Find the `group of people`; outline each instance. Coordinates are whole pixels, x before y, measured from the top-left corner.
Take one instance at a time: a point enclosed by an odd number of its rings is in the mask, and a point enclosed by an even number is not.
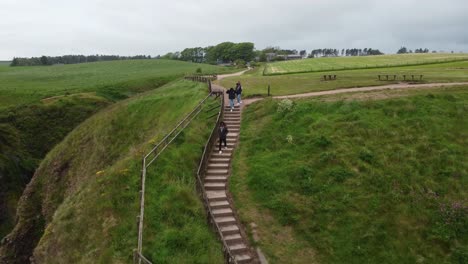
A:
[[[242,92],[242,86],[240,82],[238,81],[235,88],[230,88],[227,92],[230,104],[230,111],[232,112],[234,108],[234,100],[237,99],[237,105],[241,106],[242,102],[241,98]],[[222,152],[221,148],[223,143],[224,143],[224,148],[228,147],[227,146],[227,139],[228,129],[225,123],[220,121],[220,125],[218,129],[219,139],[219,151],[220,155]]]
[[[243,104],[242,103],[241,97],[242,91],[242,86],[240,82],[238,81],[235,88],[232,88],[232,87],[226,92],[229,96],[230,107],[230,111],[232,112],[234,108],[234,101],[237,97],[237,105]]]

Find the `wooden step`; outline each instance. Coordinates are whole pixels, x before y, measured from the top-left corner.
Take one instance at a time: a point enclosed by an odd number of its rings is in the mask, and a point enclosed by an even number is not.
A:
[[[228,226],[236,224],[236,219],[234,217],[230,216],[226,217],[215,217],[214,219],[217,224],[221,227],[222,226]]]
[[[207,197],[210,202],[223,201],[227,199],[227,196],[225,191],[206,191],[206,193]]]
[[[229,130],[232,127],[237,127],[241,125],[240,121],[226,121],[225,123]]]
[[[233,234],[241,232],[239,231],[239,227],[235,224],[232,224],[230,225],[220,226],[220,229],[223,235],[224,236]]]
[[[246,263],[250,263],[252,260],[251,256],[247,254],[237,254],[233,257],[235,258],[237,263],[241,264]]]
[[[230,153],[232,152],[233,148],[228,147],[227,149],[224,149],[224,145],[221,150],[222,152],[223,153],[219,153],[219,143],[213,151],[213,154],[217,154]]]
[[[248,249],[246,245],[242,242],[241,243],[230,245],[228,245],[229,249],[230,249],[231,253],[236,254],[244,253],[244,252],[248,251]]]
[[[208,182],[204,184],[205,190],[209,191],[210,190],[225,190],[226,188],[226,182],[223,183],[219,182],[214,183],[210,182]]]
[[[224,239],[228,245],[236,244],[242,242],[242,237],[239,232],[235,234],[229,235],[224,236]]]
[[[227,135],[226,140],[228,144],[229,142],[233,143],[237,142],[237,138],[235,137],[228,137]],[[217,141],[219,144],[219,137]],[[228,134],[229,136],[229,133]]]
[[[229,158],[217,158],[211,157],[213,158],[209,159],[209,163],[230,163],[231,159]]]
[[[224,152],[221,154],[220,155],[218,149],[216,149],[212,152],[211,157],[212,158],[229,158],[230,160],[232,153],[230,152]]]
[[[233,212],[231,208],[223,208],[221,209],[216,209],[212,211],[214,216],[216,217],[231,216],[233,215]]]
[[[230,208],[230,205],[228,201],[226,200],[223,200],[219,201],[214,201],[209,203],[209,206],[213,209],[226,208]]]
[[[234,148],[234,147],[236,143],[232,142],[230,142],[228,141],[226,145],[227,148],[230,149]],[[217,149],[219,152],[219,142],[216,142]],[[224,150],[225,146],[223,142],[222,145],[222,150]]]
[[[208,165],[208,169],[228,169],[230,164],[228,163],[209,163]]]
[[[206,183],[211,182],[226,182],[227,180],[227,176],[206,176],[204,180]]]
[[[226,169],[209,169],[206,171],[206,175],[209,176],[217,176],[226,175],[228,174],[228,170]]]

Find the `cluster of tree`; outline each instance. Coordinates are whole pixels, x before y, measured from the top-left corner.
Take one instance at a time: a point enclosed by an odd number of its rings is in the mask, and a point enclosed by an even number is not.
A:
[[[66,64],[73,64],[90,62],[105,61],[119,60],[140,59],[151,59],[150,55],[125,56],[111,55],[91,55],[87,56],[83,55],[66,55],[62,56],[57,56],[53,57],[49,56],[36,57],[26,58],[14,58],[10,65],[13,66],[38,66],[43,65]]]
[[[368,48],[360,49],[354,48],[352,49],[342,49],[341,52],[341,56],[360,56],[379,55],[383,55],[384,53],[377,49]],[[315,49],[313,50],[312,50],[308,57],[310,58],[321,57],[335,57],[340,56],[340,51],[337,49]]]
[[[400,54],[413,53],[413,51],[412,50],[408,50],[407,48],[403,46],[403,47],[400,48],[397,52],[397,54]],[[426,49],[420,48],[419,49],[415,49],[414,51],[414,53],[429,53],[429,49],[425,48]],[[436,51],[432,51],[432,53],[436,53]]]
[[[220,63],[245,62],[252,61],[255,57],[254,44],[250,42],[237,43],[229,42],[224,42],[214,46],[204,47],[206,48],[199,47],[191,48],[187,48],[180,52],[170,52],[160,57],[166,59],[171,59],[187,61],[199,63],[209,63],[213,64]]]
[[[285,60],[284,56],[291,55],[299,55],[305,57],[307,56],[307,51],[305,50],[301,50],[299,51],[295,49],[282,49],[279,47],[274,47],[270,46],[260,51],[256,51],[256,56],[260,62]]]

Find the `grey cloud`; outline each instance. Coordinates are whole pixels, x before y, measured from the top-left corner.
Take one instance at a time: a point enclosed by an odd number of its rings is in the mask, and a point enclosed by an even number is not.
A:
[[[363,47],[379,48],[385,52],[395,52],[402,44],[412,49],[422,47],[438,50],[462,50],[468,52],[468,35],[466,29],[468,22],[468,2],[460,0],[437,1],[395,0],[368,0],[356,1],[334,0],[267,0],[250,0],[226,1],[206,0],[196,1],[182,0],[169,2],[160,0],[153,1],[147,0],[128,1],[118,0],[85,0],[77,1],[43,0],[1,0],[0,8],[0,59],[10,59],[14,56],[29,56],[75,54],[93,54],[98,53],[127,55],[140,54],[156,55],[189,47],[213,45],[223,41],[252,41],[258,49],[270,45],[299,49]]]

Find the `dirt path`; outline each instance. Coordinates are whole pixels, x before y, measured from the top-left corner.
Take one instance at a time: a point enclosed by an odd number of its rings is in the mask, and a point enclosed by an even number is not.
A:
[[[230,74],[228,74],[218,75],[217,78],[218,81],[223,79],[226,78],[230,77],[239,76],[248,71],[249,69],[250,71],[250,68],[248,69],[238,72]]]
[[[389,90],[400,89],[419,89],[439,87],[448,87],[464,85],[468,85],[468,82],[460,82],[456,83],[439,83],[417,84],[408,84],[404,83],[378,86],[363,87],[349,88],[340,89],[323,91],[313,92],[299,94],[279,96],[273,96],[274,99],[288,99],[310,97],[314,97],[318,96],[339,94],[346,93],[358,92],[373,91],[391,89]],[[260,100],[262,100],[265,98],[251,98],[243,100],[245,106]]]

